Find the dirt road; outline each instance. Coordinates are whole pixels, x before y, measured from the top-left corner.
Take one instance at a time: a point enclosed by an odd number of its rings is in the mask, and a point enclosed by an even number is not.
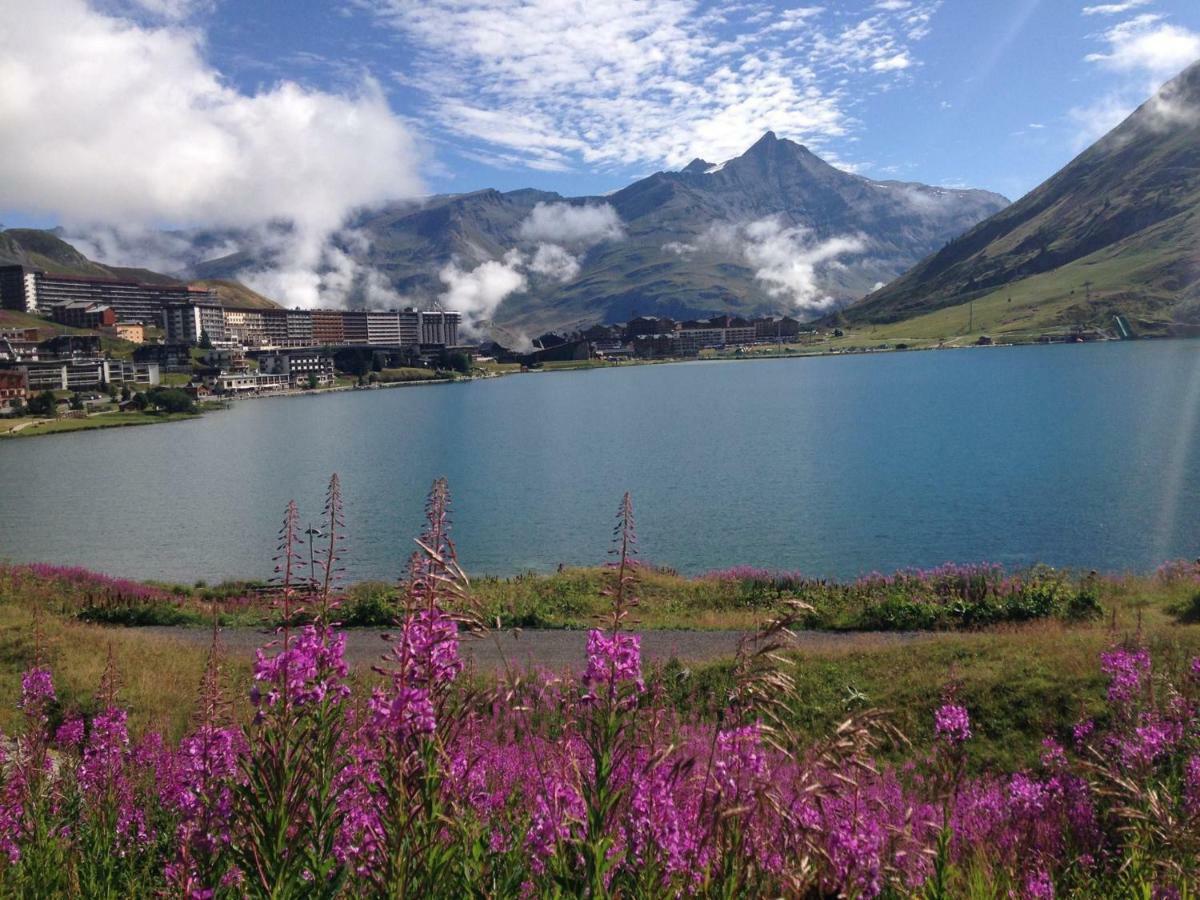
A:
[[[561,630],[527,630],[519,632],[499,632],[480,639],[464,639],[461,650],[482,671],[501,671],[509,664],[515,668],[582,669],[586,655],[586,632]],[[647,630],[641,633],[643,659],[647,662],[662,662],[674,658],[684,662],[702,662],[733,655],[744,633],[734,631]],[[792,645],[799,652],[835,649],[867,649],[928,639],[934,635],[906,632],[864,633],[799,632]],[[378,661],[387,648],[383,630],[355,629],[347,631],[347,660],[353,666],[368,666]],[[221,641],[225,651],[236,656],[249,657],[273,636],[252,628],[232,628],[221,631]],[[149,627],[140,630],[207,647],[212,637],[206,628]]]

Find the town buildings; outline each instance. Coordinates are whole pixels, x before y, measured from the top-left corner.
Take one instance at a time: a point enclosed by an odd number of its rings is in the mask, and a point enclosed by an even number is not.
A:
[[[244,372],[242,373],[221,373],[214,381],[214,391],[223,394],[236,394],[253,393],[283,389],[289,387],[289,376],[282,374],[264,374],[256,372]]]
[[[211,302],[205,301],[188,300],[163,303],[162,320],[165,340],[170,343],[196,344],[217,342],[226,340],[226,323],[223,308],[215,300]]]
[[[85,300],[79,300],[56,304],[51,309],[53,321],[72,327],[87,329],[98,329],[102,327],[113,327],[116,323],[116,314],[113,308],[102,303]]]
[[[23,369],[0,369],[0,408],[10,408],[16,405],[23,405],[29,396],[27,372]]]
[[[166,340],[170,343],[199,344],[203,333],[215,344],[228,341],[253,350],[315,347],[371,346],[394,348],[420,347],[441,348],[457,346],[461,313],[441,310],[319,310],[226,307],[193,299],[164,304],[163,319]]]
[[[20,265],[0,266],[0,307],[29,313],[50,312],[56,304],[84,301],[106,305],[113,309],[117,321],[157,324],[161,319],[163,305],[168,302],[193,300],[216,302],[216,294],[177,283],[147,283],[102,277],[51,274],[38,269]]]
[[[258,355],[259,370],[261,374],[286,375],[291,387],[306,387],[313,383],[319,386],[327,386],[333,384],[335,377],[334,362],[332,358],[323,354],[317,349],[281,351]]]
[[[60,335],[38,343],[35,350],[22,356],[10,358],[7,353],[0,352],[0,375],[9,382],[18,377],[22,379],[29,394],[35,394],[47,390],[80,391],[119,382],[152,386],[160,383],[160,369],[156,362],[142,362],[108,358],[101,353],[99,336],[91,335]]]
[[[118,322],[110,326],[103,326],[98,329],[101,333],[113,338],[135,344],[141,344],[145,342],[145,330],[146,326],[141,323],[122,323]]]

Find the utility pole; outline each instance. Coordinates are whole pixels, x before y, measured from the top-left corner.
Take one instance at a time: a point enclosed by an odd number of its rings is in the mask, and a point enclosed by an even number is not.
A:
[[[1085,290],[1085,300],[1090,303],[1091,297],[1091,288],[1094,283],[1090,280],[1088,280],[1083,283]]]

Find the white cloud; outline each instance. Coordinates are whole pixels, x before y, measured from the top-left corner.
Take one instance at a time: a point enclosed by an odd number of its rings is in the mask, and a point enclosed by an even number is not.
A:
[[[1106,16],[1122,14],[1137,8],[1147,5],[1151,0],[1125,0],[1123,2],[1085,6],[1082,11],[1084,15],[1104,15]]]
[[[521,270],[524,260],[519,251],[512,250],[501,260],[488,260],[469,270],[464,270],[456,263],[447,264],[438,275],[447,288],[438,299],[448,308],[462,313],[464,329],[468,334],[479,335],[485,331],[503,300],[512,294],[527,289],[527,279]]]
[[[871,66],[873,70],[883,72],[907,69],[913,64],[907,52],[901,52],[889,57],[882,58],[875,61]]]
[[[1125,97],[1115,93],[1109,93],[1086,105],[1071,108],[1068,113],[1068,118],[1076,125],[1076,133],[1072,145],[1074,150],[1079,150],[1091,144],[1114,128],[1132,112],[1133,106]]]
[[[1086,55],[1088,61],[1100,63],[1115,70],[1129,72],[1137,71],[1162,76],[1173,74],[1200,58],[1200,34],[1183,27],[1165,23],[1160,15],[1144,14],[1117,24],[1103,33],[1102,37],[1109,45],[1108,52]]]
[[[427,118],[452,137],[483,143],[499,158],[518,156],[532,166],[549,169],[604,168],[650,164],[677,167],[697,157],[720,161],[742,151],[768,129],[818,147],[857,126],[848,110],[859,92],[904,76],[904,69],[916,64],[911,45],[925,36],[938,0],[904,3],[887,0],[857,15],[810,5],[781,11],[756,4],[719,5],[698,0],[592,0],[586,3],[535,0],[353,0],[400,34],[408,64],[404,85],[425,93]],[[863,79],[861,85],[848,85],[847,78]]]
[[[0,206],[58,217],[68,225],[115,221],[135,227],[174,225],[245,228],[267,239],[287,265],[257,277],[287,304],[313,305],[320,301],[321,267],[330,264],[329,240],[354,208],[419,193],[418,150],[406,126],[391,110],[378,84],[365,79],[351,95],[312,90],[286,81],[250,95],[234,89],[203,59],[203,33],[175,24],[153,26],[100,13],[81,0],[41,0],[23,7],[20,28],[0,30],[0,155],[6,174],[0,182]],[[165,15],[197,8],[195,4],[150,1]]]
[[[786,227],[775,219],[763,219],[744,227],[743,231],[746,241],[744,251],[747,261],[756,268],[756,278],[764,283],[770,295],[788,297],[796,309],[803,311],[815,311],[828,308],[835,300],[823,292],[818,283],[819,272],[823,267],[836,266],[838,257],[862,252],[865,247],[863,239],[856,236],[841,236],[822,241],[815,239],[811,231],[797,226]]]
[[[610,204],[584,205],[561,202],[555,203],[538,202],[521,226],[519,233],[522,238],[532,241],[549,241],[569,245],[590,245],[607,240],[619,240],[625,235],[618,213]]]
[[[1164,77],[1172,75],[1200,58],[1200,33],[1165,22],[1163,16],[1155,13],[1144,13],[1118,23],[1094,36],[1107,44],[1106,51],[1087,54],[1086,60],[1123,74],[1121,82],[1091,103],[1070,109],[1067,116],[1078,127],[1072,147],[1078,151],[1103,136],[1118,125],[1149,97],[1140,120],[1149,128],[1165,128],[1182,121],[1192,121],[1200,117],[1200,111],[1167,92],[1160,92],[1160,83]],[[1085,8],[1083,13],[1112,15],[1121,13],[1145,4],[1140,1]]]
[[[181,21],[211,10],[215,5],[216,0],[129,0],[134,7],[153,16],[170,21]]]
[[[721,252],[740,257],[755,270],[755,278],[762,282],[771,296],[787,298],[798,312],[815,312],[828,308],[836,300],[821,288],[822,275],[834,268],[841,267],[840,257],[862,253],[866,248],[866,240],[858,235],[837,236],[824,240],[817,238],[811,230],[800,226],[787,226],[775,216],[737,225],[714,224],[692,243],[674,242],[662,246],[664,251],[684,256],[699,252]]]
[[[579,259],[560,245],[552,243],[544,243],[539,245],[529,265],[530,271],[563,283],[569,282],[579,275],[581,267]]]

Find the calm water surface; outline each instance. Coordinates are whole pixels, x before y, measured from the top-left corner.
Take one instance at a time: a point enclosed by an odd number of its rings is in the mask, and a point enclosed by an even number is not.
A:
[[[184,423],[0,442],[0,558],[74,563],[122,575],[187,580],[268,575],[279,518],[287,501],[295,497],[306,520],[319,517],[325,483],[333,470],[343,477],[349,533],[347,568],[351,578],[398,576],[420,525],[423,497],[435,476],[449,477],[460,556],[470,572],[505,573],[603,561],[621,491],[633,491],[644,558],[692,572],[741,563],[839,576],[954,560],[1144,570],[1167,558],[1200,554],[1200,342],[1173,341],[689,364],[518,376],[464,384],[255,401]]]

